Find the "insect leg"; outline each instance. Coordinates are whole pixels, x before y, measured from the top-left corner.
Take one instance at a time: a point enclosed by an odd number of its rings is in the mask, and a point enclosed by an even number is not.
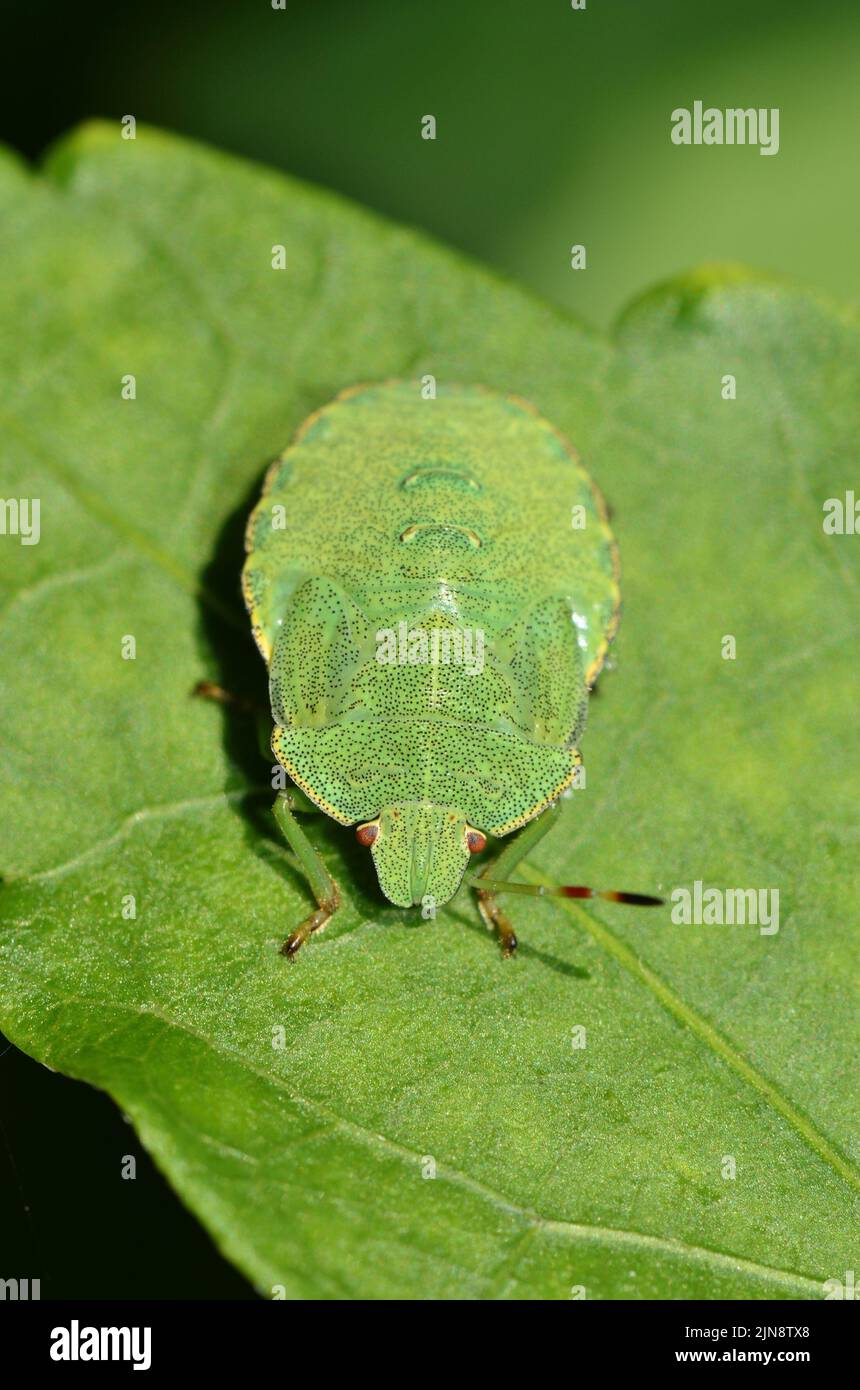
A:
[[[262,707],[254,702],[234,694],[218,684],[204,680],[197,683],[192,692],[192,696],[233,708],[255,718],[259,751],[266,762],[272,763],[271,737],[272,731],[272,718],[270,710]],[[306,809],[300,805],[295,809]]]
[[[509,877],[515,866],[523,860],[554,825],[560,812],[560,803],[556,802],[543,813],[525,826],[514,839],[509,842],[497,857],[489,863],[478,877],[503,880]],[[504,958],[510,958],[516,950],[517,940],[512,924],[492,893],[483,891],[478,887],[478,907],[485,924],[498,932]]]
[[[237,695],[217,683],[206,680],[200,680],[191,691],[193,697],[232,707],[249,714],[260,712],[261,707],[252,701],[242,696]]]
[[[306,874],[311,889],[318,905],[316,910],[292,932],[281,948],[283,954],[292,957],[312,933],[323,928],[340,905],[339,890],[319,854],[310,841],[294,816],[297,803],[291,792],[282,792],[277,796],[273,809],[273,814],[288,844],[296,855]]]
[[[322,815],[320,808],[297,786],[291,784],[285,788],[281,794],[288,799],[290,809],[293,813]]]

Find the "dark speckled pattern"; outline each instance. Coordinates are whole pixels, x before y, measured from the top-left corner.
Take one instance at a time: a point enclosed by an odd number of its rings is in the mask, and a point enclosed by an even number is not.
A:
[[[305,422],[294,443],[269,471],[262,499],[249,519],[243,587],[257,642],[269,665],[275,754],[291,776],[325,812],[345,824],[383,817],[373,851],[383,888],[392,901],[415,901],[420,888],[444,902],[456,889],[468,858],[464,826],[507,835],[548,805],[573,776],[588,694],[617,625],[619,595],[615,551],[601,502],[568,443],[525,402],[477,387],[440,387],[436,400],[423,400],[418,383],[401,382],[353,388]],[[419,655],[422,631],[428,643],[471,635],[472,669],[464,661],[379,663],[380,633],[402,623]],[[585,529],[570,525],[574,505],[585,508]],[[479,631],[483,641],[483,662],[474,659]]]

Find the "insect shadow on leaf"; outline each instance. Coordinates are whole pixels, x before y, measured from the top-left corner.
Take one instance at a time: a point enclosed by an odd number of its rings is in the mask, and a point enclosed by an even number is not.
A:
[[[241,820],[247,845],[302,893],[307,891],[306,875],[298,861],[285,845],[272,817],[274,754],[264,755],[260,735],[260,720],[272,729],[267,674],[252,639],[239,581],[245,556],[244,537],[248,516],[259,497],[267,465],[256,472],[254,482],[222,524],[211,558],[199,575],[198,628],[201,650],[200,671],[207,674],[189,685],[189,696],[204,696],[221,706],[224,750],[249,794],[230,806]],[[325,817],[319,817],[319,836],[327,854],[335,852],[347,861],[350,880],[366,899],[368,916],[379,906],[374,870],[361,846]]]

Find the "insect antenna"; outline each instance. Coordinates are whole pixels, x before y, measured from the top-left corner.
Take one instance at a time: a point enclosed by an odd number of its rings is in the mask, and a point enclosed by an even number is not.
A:
[[[477,874],[468,874],[467,878],[471,885],[481,891],[493,894],[511,892],[535,896],[558,896],[579,899],[598,898],[613,902],[648,907],[664,905],[665,899],[655,896],[618,890],[601,890],[583,885],[563,885],[555,886],[526,884],[518,882],[497,880]]]

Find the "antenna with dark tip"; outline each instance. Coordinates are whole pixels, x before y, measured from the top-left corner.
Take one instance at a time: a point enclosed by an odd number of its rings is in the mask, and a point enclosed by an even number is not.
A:
[[[664,905],[665,900],[656,896],[617,890],[601,890],[583,885],[562,885],[558,886],[534,885],[517,882],[496,880],[477,874],[467,874],[467,881],[480,891],[494,895],[500,893],[510,892],[534,896],[558,896],[579,899],[597,899],[637,906],[650,907]]]

